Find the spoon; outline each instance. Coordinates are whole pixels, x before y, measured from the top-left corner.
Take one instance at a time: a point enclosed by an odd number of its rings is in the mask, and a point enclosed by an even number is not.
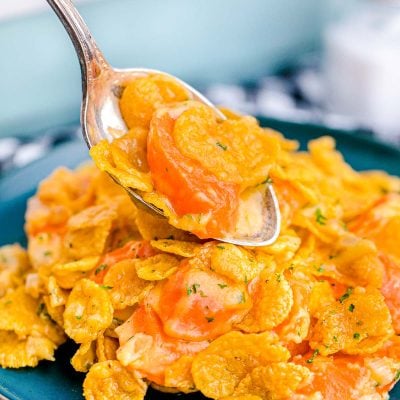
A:
[[[151,74],[161,74],[173,78],[189,91],[192,100],[199,101],[213,109],[219,120],[227,119],[210,101],[185,82],[164,72],[146,68],[116,69],[110,66],[97,46],[87,26],[72,2],[68,0],[46,0],[65,27],[75,48],[81,66],[82,92],[81,117],[82,133],[89,149],[103,139],[112,141],[114,132],[128,131],[120,113],[118,102],[124,83]],[[267,183],[263,204],[263,216],[264,222],[258,231],[234,236],[214,239],[229,243],[246,246],[265,246],[274,242],[279,235],[280,227],[280,214],[278,202],[275,193],[271,184]],[[165,217],[162,210],[147,202],[134,190],[130,188],[125,188],[135,203],[156,215]]]

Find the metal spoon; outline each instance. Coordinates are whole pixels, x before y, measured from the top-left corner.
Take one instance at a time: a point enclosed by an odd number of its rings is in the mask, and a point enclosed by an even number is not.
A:
[[[128,130],[120,114],[118,102],[123,84],[136,78],[150,74],[162,74],[171,77],[171,75],[155,70],[142,68],[126,69],[115,69],[110,66],[97,46],[86,24],[73,4],[70,0],[47,0],[68,33],[73,43],[81,66],[82,88],[81,122],[83,135],[89,148],[93,146],[103,139],[113,140],[112,132],[119,132]],[[278,202],[272,186],[268,183],[265,193],[263,214],[265,222],[259,231],[233,237],[215,238],[224,242],[246,246],[265,246],[274,242],[279,235],[280,227],[280,214]],[[189,91],[193,99],[201,102],[212,108],[220,120],[227,119],[210,101],[186,83],[172,76],[176,80]],[[162,211],[153,205],[144,201],[136,191],[130,188],[125,188],[134,202],[159,216],[165,217]]]

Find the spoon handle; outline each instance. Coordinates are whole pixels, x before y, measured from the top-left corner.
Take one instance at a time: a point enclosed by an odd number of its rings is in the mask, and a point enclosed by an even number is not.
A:
[[[98,48],[96,43],[91,34],[89,29],[71,0],[46,0],[60,20],[70,37],[74,45],[80,64],[82,76],[83,93],[86,92],[88,82],[98,77],[102,70],[110,68],[101,52]]]

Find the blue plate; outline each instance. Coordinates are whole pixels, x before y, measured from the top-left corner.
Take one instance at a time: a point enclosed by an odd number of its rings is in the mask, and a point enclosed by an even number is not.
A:
[[[0,244],[19,242],[24,243],[23,223],[26,201],[34,192],[38,183],[56,167],[62,165],[73,167],[88,158],[87,150],[83,142],[75,142],[61,146],[43,159],[36,162],[25,168],[11,174],[0,181]],[[76,348],[73,343],[69,342],[59,348],[56,354],[56,362],[42,362],[39,367],[33,369],[7,370],[0,370],[0,393],[11,400],[81,400],[83,375],[74,371],[68,363]],[[323,135],[332,135],[337,141],[338,147],[348,161],[358,170],[373,169],[381,169],[393,174],[400,176],[400,150],[389,146],[367,137],[360,136],[356,134],[309,125],[303,125],[274,120],[262,119],[262,124],[283,132],[287,137],[297,139],[301,142],[303,148],[308,140]],[[164,394],[150,390],[145,399],[177,399],[178,395]],[[400,387],[398,384],[391,394],[391,400],[400,400]],[[195,394],[178,397],[182,399],[206,399],[196,392]]]

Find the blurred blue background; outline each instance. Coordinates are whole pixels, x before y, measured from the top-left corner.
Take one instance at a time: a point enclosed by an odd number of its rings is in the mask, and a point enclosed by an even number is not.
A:
[[[242,81],[253,81],[295,60],[301,55],[318,47],[328,2],[319,0],[245,0],[206,0],[198,1],[176,0],[111,0],[86,2],[78,6],[106,57],[114,67],[150,67],[168,71],[200,87],[216,82],[231,83]],[[14,16],[0,22],[0,135],[28,134],[53,126],[77,121],[80,101],[80,75],[78,63],[72,46],[63,28],[51,11],[43,8],[27,16]]]

